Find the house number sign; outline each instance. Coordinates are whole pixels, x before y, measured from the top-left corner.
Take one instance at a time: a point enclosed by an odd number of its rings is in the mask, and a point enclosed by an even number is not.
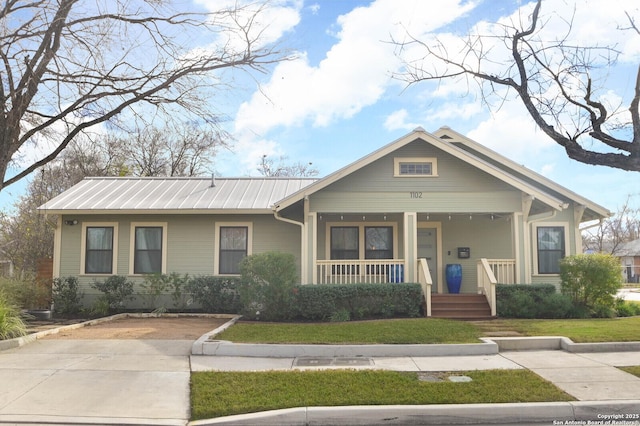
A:
[[[422,192],[410,192],[410,198],[413,199],[421,199],[423,194]]]

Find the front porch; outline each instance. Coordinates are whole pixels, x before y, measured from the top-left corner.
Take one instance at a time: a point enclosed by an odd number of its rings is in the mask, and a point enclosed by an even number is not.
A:
[[[438,291],[438,287],[434,281],[427,259],[419,258],[415,264],[417,269],[411,276],[417,277],[417,280],[408,280],[406,273],[411,266],[405,259],[333,260],[317,260],[315,265],[317,284],[345,284],[366,283],[389,284],[408,282],[417,282],[421,285],[423,292],[423,305],[426,317],[455,318],[484,318],[496,316],[496,300],[495,287],[496,283],[509,284],[514,284],[516,276],[516,264],[515,259],[479,259],[476,263],[476,278],[477,286],[475,292],[465,292],[461,294],[450,294],[446,291]]]

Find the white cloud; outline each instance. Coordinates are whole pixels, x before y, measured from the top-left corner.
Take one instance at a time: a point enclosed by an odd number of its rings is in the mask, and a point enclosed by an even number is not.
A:
[[[398,68],[400,63],[394,52],[395,47],[388,42],[391,37],[398,39],[409,31],[433,29],[446,25],[472,8],[472,3],[461,4],[458,0],[442,1],[437,8],[432,3],[419,0],[404,1],[390,0],[378,0],[365,7],[359,7],[337,18],[336,43],[328,50],[324,59],[315,67],[310,64],[304,53],[298,59],[278,64],[268,82],[238,109],[235,124],[236,132],[244,138],[249,134],[263,136],[276,127],[302,126],[308,123],[315,127],[326,127],[339,120],[349,119],[366,107],[378,102],[389,87],[398,83],[391,80],[390,74]]]
[[[405,130],[409,131],[421,125],[420,124],[407,122],[408,117],[409,113],[406,109],[400,109],[389,114],[385,120],[384,125],[385,129],[390,131],[399,130]]]

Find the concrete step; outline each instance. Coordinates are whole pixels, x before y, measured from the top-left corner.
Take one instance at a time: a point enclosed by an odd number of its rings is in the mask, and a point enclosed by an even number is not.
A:
[[[472,294],[434,294],[432,297],[432,304],[431,309],[432,317],[438,318],[459,319],[491,319],[491,309],[484,295]]]

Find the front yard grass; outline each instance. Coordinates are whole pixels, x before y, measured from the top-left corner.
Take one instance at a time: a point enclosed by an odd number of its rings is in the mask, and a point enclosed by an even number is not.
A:
[[[499,319],[488,321],[471,322],[437,319],[402,319],[333,323],[274,323],[240,322],[214,338],[218,339],[248,343],[302,344],[445,344],[480,343],[479,337],[492,335],[553,336],[565,336],[578,343],[595,342],[617,342],[640,341],[640,316],[611,319],[534,320],[506,319]]]
[[[472,378],[472,382],[458,383],[447,381],[437,382],[419,381],[417,373],[373,370],[332,370],[328,371],[248,372],[194,372],[191,377],[191,405],[192,420],[286,408],[313,406],[453,404],[569,401],[576,400],[528,370],[499,370],[459,372],[442,375],[465,375]]]
[[[629,367],[618,367],[622,370],[626,372],[634,375],[640,378],[640,366],[631,366]]]
[[[524,336],[565,336],[577,343],[606,342],[619,342],[640,341],[640,316],[609,319],[583,319],[549,320],[537,319],[533,320],[511,319],[501,319],[479,322],[475,324],[486,334],[510,331],[518,333]]]
[[[333,323],[273,323],[239,322],[214,338],[219,339],[247,343],[304,344],[426,344],[449,343],[480,343],[479,339],[483,333],[479,328],[468,322],[437,319],[416,318],[418,319],[399,319]]]

